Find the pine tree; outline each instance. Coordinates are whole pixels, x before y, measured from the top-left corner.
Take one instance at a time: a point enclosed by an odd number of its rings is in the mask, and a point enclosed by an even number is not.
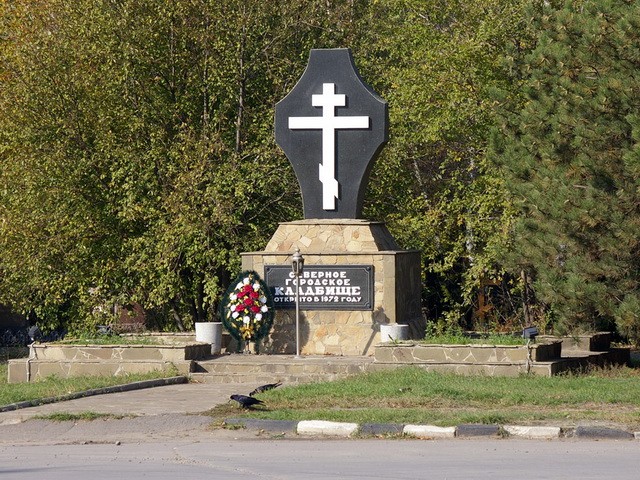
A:
[[[614,0],[570,1],[561,9],[545,8],[541,17],[537,47],[525,58],[518,70],[523,79],[524,98],[519,108],[504,116],[504,136],[496,140],[493,152],[505,175],[510,191],[521,206],[522,215],[517,225],[511,260],[532,277],[536,295],[556,316],[558,330],[567,333],[618,326],[618,330],[632,339],[640,339],[640,239],[640,146],[640,119],[638,108],[640,93],[640,6],[637,2]]]

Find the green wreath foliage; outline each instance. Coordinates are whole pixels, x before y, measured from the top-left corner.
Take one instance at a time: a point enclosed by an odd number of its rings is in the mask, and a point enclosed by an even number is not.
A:
[[[255,271],[244,271],[230,284],[220,304],[220,316],[224,326],[233,338],[240,342],[258,342],[263,338],[267,336],[272,326],[274,314],[273,300],[269,288]]]

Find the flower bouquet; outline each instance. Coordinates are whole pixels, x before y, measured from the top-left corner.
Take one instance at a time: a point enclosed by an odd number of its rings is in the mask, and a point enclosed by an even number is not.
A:
[[[225,327],[234,338],[238,341],[239,345],[244,344],[246,354],[250,352],[250,344],[255,343],[256,354],[258,353],[260,340],[268,335],[273,321],[273,303],[269,289],[255,271],[245,271],[231,283],[220,304],[220,317]]]

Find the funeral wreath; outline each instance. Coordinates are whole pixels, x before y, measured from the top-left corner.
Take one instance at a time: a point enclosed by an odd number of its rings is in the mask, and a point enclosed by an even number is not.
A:
[[[271,328],[273,320],[273,303],[270,292],[267,286],[255,271],[245,271],[232,282],[226,292],[220,305],[221,309],[220,316],[225,327],[236,340],[248,350],[249,344],[254,343],[257,351],[260,340],[267,336]]]

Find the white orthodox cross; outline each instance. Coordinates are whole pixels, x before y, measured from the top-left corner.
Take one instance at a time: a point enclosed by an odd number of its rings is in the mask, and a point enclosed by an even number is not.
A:
[[[339,129],[365,129],[369,127],[369,116],[351,116],[335,117],[335,107],[346,107],[346,94],[335,94],[335,83],[323,83],[323,89],[322,94],[312,94],[312,107],[322,107],[322,116],[304,117],[289,117],[289,129],[322,129],[322,162],[319,166],[319,178],[323,186],[323,210],[335,210],[335,201],[339,196],[339,184],[335,177],[335,131]]]

